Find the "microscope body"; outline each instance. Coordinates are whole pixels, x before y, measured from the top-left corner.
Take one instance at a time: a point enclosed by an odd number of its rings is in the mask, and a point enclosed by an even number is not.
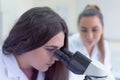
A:
[[[55,51],[55,55],[68,69],[74,73],[80,75],[86,75],[85,79],[83,80],[115,80],[113,76],[105,69],[104,65],[99,62],[96,60],[92,60],[88,58],[84,55],[81,53],[77,51],[76,53],[73,53],[66,49],[64,49],[61,51],[59,50]]]

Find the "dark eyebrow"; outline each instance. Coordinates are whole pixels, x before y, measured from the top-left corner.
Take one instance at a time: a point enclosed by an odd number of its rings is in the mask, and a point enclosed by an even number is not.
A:
[[[86,27],[85,26],[81,26],[80,30],[81,29],[86,29]]]
[[[85,26],[81,26],[81,29],[86,29],[86,27]]]
[[[86,27],[85,26],[81,26],[81,28],[86,29]],[[98,26],[93,26],[93,28],[98,28]]]
[[[81,28],[87,28],[85,26],[81,26]]]
[[[94,26],[93,28],[98,28],[98,26]]]

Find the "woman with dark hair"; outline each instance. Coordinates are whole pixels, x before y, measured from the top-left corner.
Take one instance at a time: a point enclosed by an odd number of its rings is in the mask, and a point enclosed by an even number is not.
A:
[[[75,34],[71,36],[70,35],[69,42],[69,49],[73,52],[79,51],[88,57],[92,59],[95,59],[99,61],[103,64],[105,65],[105,67],[109,70],[111,70],[111,56],[108,42],[105,39],[104,41],[103,35],[104,31],[103,27],[104,29],[103,15],[100,10],[100,8],[96,5],[92,4],[88,4],[80,15],[79,14],[78,21],[78,27],[79,33]],[[84,76],[81,76],[82,80],[84,79]]]
[[[11,30],[8,36],[4,42],[0,55],[0,80],[68,80],[68,71],[65,67],[54,55],[54,51],[58,50],[56,49],[67,48],[68,29],[67,28],[66,24],[62,18],[56,13],[54,11],[47,7],[35,7],[25,12],[19,19]]]

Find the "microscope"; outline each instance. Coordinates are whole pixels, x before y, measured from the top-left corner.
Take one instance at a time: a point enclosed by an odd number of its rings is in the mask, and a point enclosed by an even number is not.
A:
[[[114,78],[110,76],[109,72],[107,72],[107,69],[106,71],[104,65],[99,62],[96,60],[92,60],[87,57],[81,53],[77,51],[78,52],[73,53],[71,52],[67,49],[63,49],[61,50],[56,50],[55,53],[54,53],[57,58],[71,71],[76,74],[81,75],[86,75],[84,80],[114,80]]]

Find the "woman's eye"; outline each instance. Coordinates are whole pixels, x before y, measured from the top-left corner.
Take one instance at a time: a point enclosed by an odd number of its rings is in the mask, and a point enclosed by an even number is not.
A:
[[[95,32],[99,30],[98,29],[94,29],[91,31]]]
[[[87,29],[81,29],[82,32],[87,32]]]
[[[99,30],[98,26],[95,26],[92,30],[93,32],[97,32]]]
[[[50,52],[53,52],[57,49],[50,48],[46,48],[46,50]]]

